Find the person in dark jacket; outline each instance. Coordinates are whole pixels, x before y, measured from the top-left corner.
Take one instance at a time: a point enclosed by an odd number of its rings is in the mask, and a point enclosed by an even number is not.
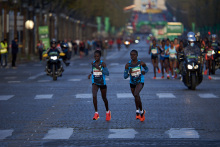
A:
[[[18,40],[16,37],[12,42],[12,68],[16,68],[16,63],[15,65],[17,56],[18,50]]]

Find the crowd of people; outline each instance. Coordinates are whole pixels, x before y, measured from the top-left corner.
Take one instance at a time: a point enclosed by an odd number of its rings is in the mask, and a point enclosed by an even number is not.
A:
[[[170,79],[170,75],[172,79],[174,79],[178,78],[178,74],[180,70],[178,57],[179,53],[183,53],[185,48],[188,44],[186,40],[183,40],[176,38],[174,40],[166,39],[159,41],[158,41],[154,38],[152,38],[151,41],[152,42],[146,41],[151,44],[149,48],[149,52],[148,52],[151,56],[152,63],[154,68],[154,75],[153,79],[156,79],[156,76],[157,72],[162,74],[161,79],[165,78]],[[209,74],[208,78],[211,80],[212,79],[210,75],[211,73],[211,67],[213,59],[213,51],[215,48],[219,48],[219,44],[217,40],[217,36],[214,34],[209,37],[202,38],[200,38],[193,42],[196,46],[200,48],[200,52],[202,57],[203,57],[202,64],[205,70],[204,70],[203,74],[206,76],[209,68]],[[181,76],[179,73],[179,78],[181,78]],[[160,68],[158,64],[158,63],[160,63]]]

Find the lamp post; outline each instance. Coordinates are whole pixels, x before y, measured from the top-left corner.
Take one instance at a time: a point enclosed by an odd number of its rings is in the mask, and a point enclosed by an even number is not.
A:
[[[31,38],[32,34],[32,30],[34,27],[34,22],[31,20],[27,20],[25,23],[25,27],[29,32],[29,38],[28,36],[29,40],[28,43],[29,41],[29,55],[32,54],[32,45],[31,47],[32,41],[32,36]]]

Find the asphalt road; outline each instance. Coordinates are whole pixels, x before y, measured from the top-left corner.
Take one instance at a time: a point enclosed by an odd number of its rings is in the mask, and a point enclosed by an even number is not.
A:
[[[107,80],[109,107],[112,113],[112,119],[109,123],[105,121],[105,108],[99,92],[98,95],[98,107],[100,118],[96,121],[92,120],[94,113],[91,90],[92,88],[91,80],[87,80],[87,76],[91,71],[92,53],[83,59],[75,58],[71,60],[71,65],[66,67],[62,77],[55,81],[44,73],[45,63],[36,62],[20,64],[17,69],[0,69],[0,146],[220,146],[220,93],[219,89],[220,73],[219,69],[210,81],[206,75],[203,81],[195,91],[188,90],[179,79],[171,80],[161,79],[161,74],[157,74],[157,79],[153,81],[153,70],[148,52],[148,45],[142,40],[138,45],[131,45],[129,49],[122,48],[120,52],[115,48],[108,51],[105,61],[109,69],[110,75]],[[145,85],[141,92],[141,96],[143,107],[146,111],[146,119],[143,123],[135,119],[135,108],[134,99],[131,95],[129,81],[123,79],[124,66],[130,59],[129,53],[133,49],[137,49],[139,53],[139,59],[145,62],[149,68],[149,72],[145,76]]]

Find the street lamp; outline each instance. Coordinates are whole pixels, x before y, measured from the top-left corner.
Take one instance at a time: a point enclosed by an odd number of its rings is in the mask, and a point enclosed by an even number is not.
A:
[[[34,27],[34,22],[31,20],[27,20],[25,23],[25,28],[29,30],[32,30]]]

